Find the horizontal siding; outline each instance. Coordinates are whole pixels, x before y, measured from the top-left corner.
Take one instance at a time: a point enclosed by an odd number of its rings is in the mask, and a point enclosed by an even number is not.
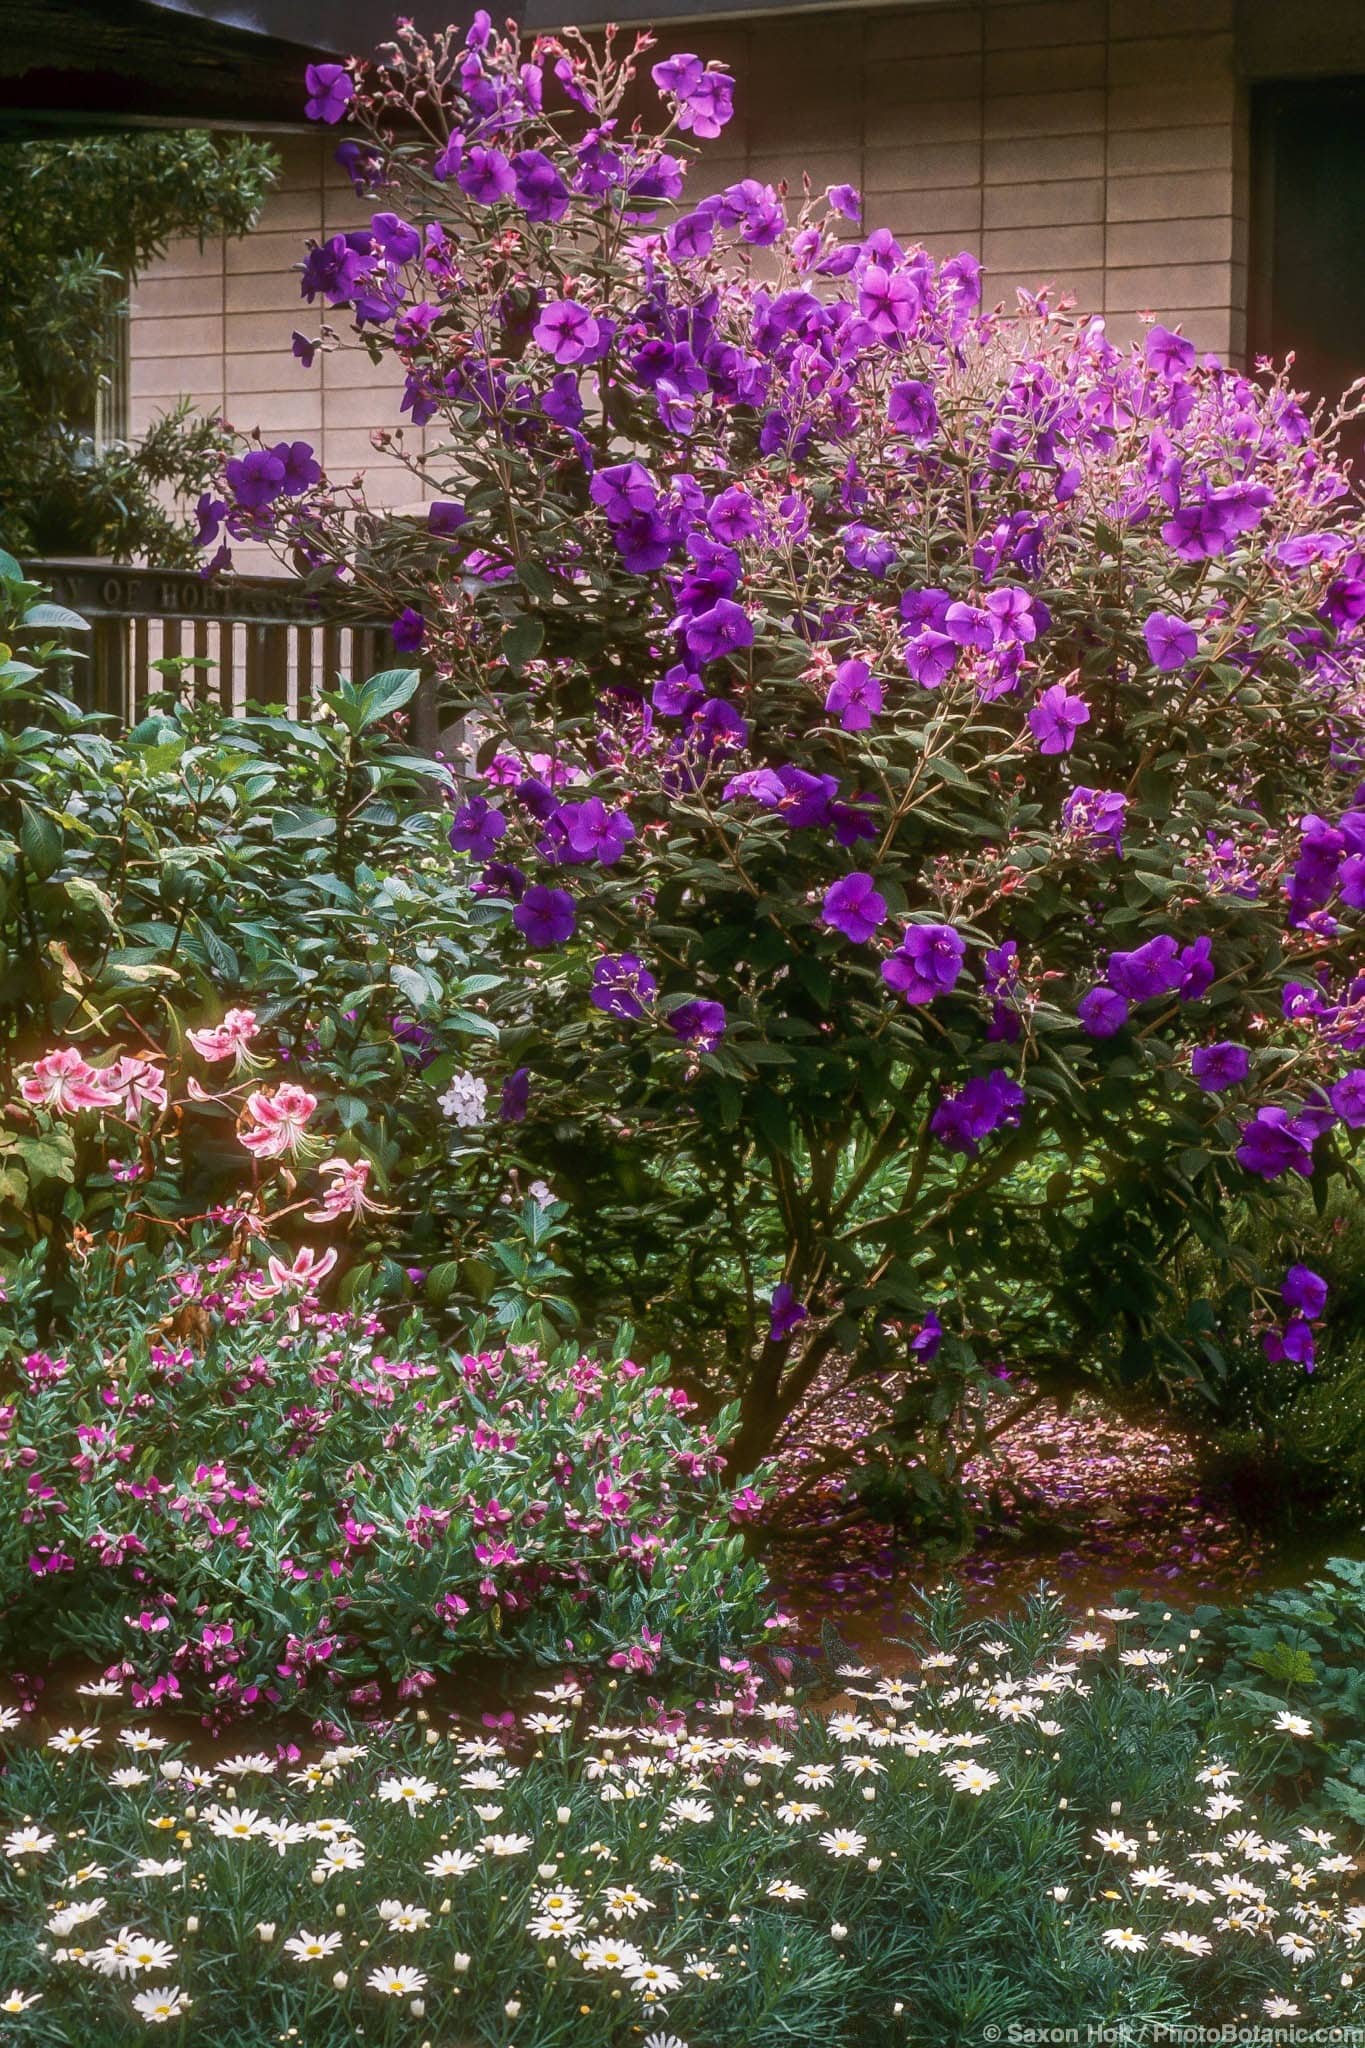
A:
[[[1247,139],[1233,56],[1234,0],[987,0],[984,5],[948,4],[658,30],[659,53],[696,46],[736,72],[738,114],[720,142],[704,150],[690,188],[698,197],[747,175],[800,189],[850,181],[866,193],[866,226],[883,225],[941,256],[969,249],[986,263],[986,299],[1012,306],[1016,292],[1048,285],[1105,318],[1116,339],[1132,337],[1153,314],[1180,325],[1201,348],[1241,349],[1246,325]],[[305,239],[352,227],[368,215],[331,159],[334,136],[284,137],[282,175],[256,232],[240,244],[176,245],[140,285],[135,306],[131,387],[135,415],[145,418],[185,391],[244,430],[313,438],[334,475],[364,469],[376,498],[412,503],[413,479],[370,441],[373,431],[397,425],[398,379],[351,348],[322,358],[307,372],[288,353],[293,329],[313,334],[325,310],[300,301],[296,271]]]

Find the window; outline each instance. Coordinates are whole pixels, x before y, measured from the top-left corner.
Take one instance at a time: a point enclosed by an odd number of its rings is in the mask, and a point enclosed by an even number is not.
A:
[[[125,293],[106,318],[105,342],[110,370],[109,380],[101,385],[96,400],[93,426],[93,439],[96,450],[102,452],[115,442],[127,439],[129,431],[129,340],[130,324],[128,298]]]
[[[1365,373],[1365,77],[1269,84],[1256,88],[1252,109],[1253,222],[1249,337],[1252,354],[1296,355],[1295,381],[1319,398],[1336,399],[1348,384]],[[1365,436],[1356,422],[1352,450],[1359,459]]]

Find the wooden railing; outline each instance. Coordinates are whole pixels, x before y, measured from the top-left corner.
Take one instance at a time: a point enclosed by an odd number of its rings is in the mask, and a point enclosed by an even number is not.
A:
[[[409,658],[395,654],[387,627],[329,617],[319,599],[288,578],[232,576],[205,579],[191,572],[129,567],[86,558],[59,558],[29,562],[25,572],[90,624],[87,658],[70,664],[69,691],[85,707],[117,714],[131,724],[141,716],[150,694],[173,687],[239,711],[247,704],[282,707],[295,717],[308,718],[319,693],[342,675],[358,681],[383,669],[406,664]],[[435,700],[430,678],[414,702],[413,737],[420,744],[433,744],[436,736]],[[155,663],[180,657],[205,665],[185,669],[177,686]]]

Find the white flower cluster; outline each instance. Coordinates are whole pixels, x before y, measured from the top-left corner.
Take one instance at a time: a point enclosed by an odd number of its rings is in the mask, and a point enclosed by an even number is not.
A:
[[[453,1077],[445,1091],[437,1099],[444,1115],[460,1127],[472,1127],[482,1123],[486,1114],[487,1083],[472,1073],[464,1072]]]

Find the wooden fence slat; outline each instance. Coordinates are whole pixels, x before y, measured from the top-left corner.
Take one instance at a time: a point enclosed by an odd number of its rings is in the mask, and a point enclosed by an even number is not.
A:
[[[321,673],[319,688],[323,690],[334,689],[342,666],[341,629],[336,624],[324,624],[321,635]]]
[[[191,651],[196,662],[211,660],[208,629],[204,621],[196,619],[191,626]],[[214,686],[214,678],[211,670],[196,668],[193,672],[193,690],[196,698],[210,701]]]
[[[311,629],[295,628],[293,634],[296,650],[297,690],[297,715],[300,720],[307,719],[311,714],[313,706],[313,662],[315,635]]]
[[[236,652],[234,623],[230,620],[220,620],[217,628],[220,707],[229,714],[235,709],[237,701],[236,684]]]
[[[128,716],[134,723],[145,708],[147,697],[154,687],[154,672],[149,669],[150,647],[149,619],[137,616],[132,622],[132,653],[128,684]]]

